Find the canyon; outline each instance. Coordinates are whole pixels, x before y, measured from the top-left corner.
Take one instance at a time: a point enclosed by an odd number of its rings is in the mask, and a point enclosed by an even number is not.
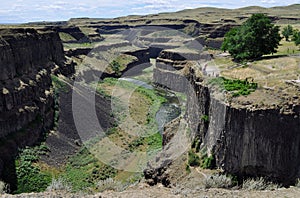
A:
[[[87,18],[71,19],[65,22],[46,22],[25,24],[25,27],[1,27],[0,33],[0,179],[11,184],[12,188],[16,188],[15,159],[20,149],[38,144],[43,141],[49,144],[50,153],[48,163],[53,166],[62,166],[69,157],[77,152],[82,144],[72,117],[72,84],[76,81],[82,83],[93,83],[95,79],[100,81],[109,78],[129,77],[143,74],[144,69],[151,68],[151,77],[154,85],[172,92],[183,94],[185,111],[182,115],[164,126],[163,139],[163,152],[176,152],[172,146],[172,141],[180,129],[179,123],[186,123],[185,128],[187,141],[181,156],[186,155],[192,144],[196,144],[199,150],[215,160],[216,168],[237,177],[239,181],[249,177],[265,177],[269,180],[287,186],[293,185],[300,176],[300,103],[299,86],[296,80],[300,74],[300,61],[297,54],[266,58],[263,63],[249,63],[242,65],[231,62],[224,67],[223,61],[231,61],[229,56],[219,50],[226,32],[233,27],[237,26],[254,12],[264,12],[270,15],[273,22],[281,25],[291,23],[298,27],[300,19],[298,12],[299,4],[292,7],[280,7],[271,9],[252,7],[246,9],[226,10],[209,8],[178,12],[172,20],[173,12],[156,15],[122,17],[114,19],[91,19]],[[162,154],[155,159],[155,164],[150,162],[144,172],[145,179],[151,185],[160,183],[168,187],[174,184],[170,172],[176,160],[171,161]],[[216,85],[213,80],[222,78],[230,79],[241,79],[248,83],[255,82],[259,87],[247,96],[233,96],[233,92],[225,90]],[[99,121],[104,130],[112,129],[116,120],[112,115],[111,100],[100,94],[95,95],[97,103],[96,112]],[[53,88],[53,76],[63,76],[67,89],[59,94],[58,103]],[[75,90],[81,100],[88,100],[85,91]],[[55,121],[55,105],[60,105],[60,117]],[[80,113],[90,119],[85,111],[88,107],[82,106]],[[111,64],[112,60],[120,60],[117,69]],[[89,131],[95,131],[97,127],[92,125],[87,127]],[[290,65],[276,65],[280,61],[291,63]],[[287,9],[291,11],[284,16],[280,14]],[[105,63],[101,62],[106,55]]]

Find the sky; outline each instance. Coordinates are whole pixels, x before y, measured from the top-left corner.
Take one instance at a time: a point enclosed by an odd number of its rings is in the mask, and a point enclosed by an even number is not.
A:
[[[0,13],[0,23],[21,23],[37,21],[64,21],[73,18],[79,17],[102,18],[110,18],[129,15],[141,15],[158,13],[163,12],[172,12],[187,9],[202,7],[236,8],[254,5],[266,7],[280,6],[289,5],[297,3],[300,3],[300,0],[251,0],[253,1],[245,0],[218,0],[220,1],[212,0],[188,0],[186,1],[180,0],[106,0],[32,0],[1,0]]]

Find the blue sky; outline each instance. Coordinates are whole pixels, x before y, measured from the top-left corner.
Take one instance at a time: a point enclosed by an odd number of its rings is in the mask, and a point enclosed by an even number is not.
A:
[[[251,0],[253,1],[245,0],[240,0],[236,1],[232,0],[221,0],[217,1],[201,0],[189,0],[185,1],[181,0],[131,0],[127,1],[123,0],[47,0],[2,0],[0,8],[0,23],[20,23],[32,21],[51,21],[68,20],[69,18],[80,17],[108,18],[136,14],[145,14],[176,11],[188,8],[208,7],[237,8],[246,6],[255,5],[267,7],[286,5],[300,3],[300,0]]]

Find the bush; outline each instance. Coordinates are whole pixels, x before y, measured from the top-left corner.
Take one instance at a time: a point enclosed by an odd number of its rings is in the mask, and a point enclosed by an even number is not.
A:
[[[231,177],[227,177],[226,175],[219,175],[215,174],[217,175],[212,175],[205,178],[204,183],[205,188],[228,188],[232,187],[233,184],[232,179]]]
[[[57,178],[59,179],[52,178],[52,180],[51,184],[47,187],[47,191],[63,191],[70,192],[72,191],[72,187],[69,183],[68,184],[66,180],[62,178]]]
[[[214,156],[212,155],[208,157],[209,156],[205,155],[202,157],[201,166],[202,168],[207,169],[214,169],[216,166],[216,161]]]
[[[195,154],[193,150],[190,150],[188,153],[188,165],[191,166],[199,166],[200,164],[200,158],[196,153]]]
[[[124,190],[127,187],[124,185],[119,181],[117,181],[111,178],[108,178],[104,180],[101,180],[97,183],[97,187],[96,187],[99,192],[102,192],[107,190],[120,191]]]
[[[280,186],[271,182],[266,181],[263,177],[259,177],[261,178],[252,179],[248,179],[244,181],[243,182],[242,188],[248,190],[274,190],[279,188]]]

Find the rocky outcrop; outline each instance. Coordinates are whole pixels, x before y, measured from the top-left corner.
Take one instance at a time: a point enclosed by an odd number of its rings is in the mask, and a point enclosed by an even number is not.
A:
[[[200,68],[195,65],[188,65],[180,70],[173,68],[174,73],[170,71],[173,69],[163,68],[159,66],[155,68],[154,79],[156,83],[164,85],[169,82],[171,89],[183,92],[187,94],[187,105],[186,118],[191,129],[191,138],[200,140],[201,144],[201,148],[206,148],[209,155],[214,155],[217,163],[217,166],[228,173],[235,174],[242,178],[246,176],[265,176],[275,181],[281,182],[286,185],[293,183],[300,175],[300,133],[300,112],[299,105],[294,105],[289,113],[285,113],[281,111],[279,106],[271,108],[267,107],[263,108],[259,108],[237,107],[222,100],[202,79]],[[209,119],[202,119],[204,115]]]
[[[43,133],[50,129],[53,125],[54,119],[54,98],[52,88],[51,72],[68,74],[74,72],[74,66],[71,60],[67,61],[64,56],[62,44],[57,33],[46,30],[22,29],[1,29],[0,34],[1,45],[0,48],[0,114],[0,141],[2,142],[0,146],[0,162],[2,162],[0,172],[0,178],[4,177],[9,183],[13,183],[14,178],[6,175],[9,172],[3,170],[13,169],[14,158],[19,148],[35,144],[43,135]]]

